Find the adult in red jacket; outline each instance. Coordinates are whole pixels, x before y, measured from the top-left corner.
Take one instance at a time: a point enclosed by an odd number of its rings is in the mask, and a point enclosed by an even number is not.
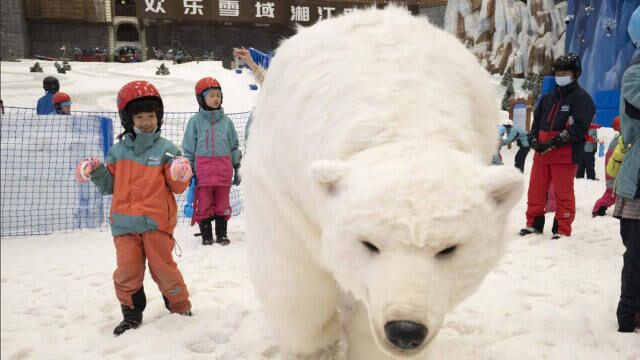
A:
[[[543,96],[539,102],[534,114],[534,118],[529,136],[530,147],[535,150],[528,192],[528,205],[526,213],[526,227],[521,230],[520,235],[539,234],[543,232],[546,194],[552,182],[555,188],[557,207],[552,231],[554,240],[571,235],[571,226],[575,216],[574,178],[579,160],[583,156],[585,137],[595,114],[595,108],[591,96],[579,86],[577,81],[582,71],[579,56],[571,53],[557,58],[553,66],[557,85],[554,90]]]

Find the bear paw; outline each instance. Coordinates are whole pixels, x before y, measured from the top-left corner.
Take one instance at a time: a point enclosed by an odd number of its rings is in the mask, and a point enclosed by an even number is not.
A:
[[[331,345],[324,348],[319,349],[313,353],[297,354],[287,358],[293,360],[346,360],[347,349],[347,345],[345,339],[340,339]]]

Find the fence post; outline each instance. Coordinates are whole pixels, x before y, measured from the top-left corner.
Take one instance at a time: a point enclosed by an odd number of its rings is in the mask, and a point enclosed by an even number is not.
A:
[[[104,157],[106,161],[107,154],[109,150],[113,145],[114,138],[113,123],[113,119],[105,117],[101,117],[100,119],[101,135],[101,139],[103,147]]]

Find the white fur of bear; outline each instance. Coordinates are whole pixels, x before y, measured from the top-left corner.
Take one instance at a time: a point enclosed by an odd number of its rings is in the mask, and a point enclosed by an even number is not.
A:
[[[300,28],[297,34],[280,45],[270,68],[257,103],[243,167],[245,177],[246,227],[252,281],[276,341],[287,359],[342,359],[365,360],[424,357],[427,344],[437,335],[446,313],[476,289],[503,252],[505,216],[522,194],[522,176],[512,167],[492,167],[488,165],[496,143],[497,110],[494,89],[486,72],[455,37],[430,25],[426,19],[412,16],[403,8],[391,7],[384,10],[370,9],[323,21],[309,28]],[[337,310],[344,293],[353,296],[355,303],[349,316]]]

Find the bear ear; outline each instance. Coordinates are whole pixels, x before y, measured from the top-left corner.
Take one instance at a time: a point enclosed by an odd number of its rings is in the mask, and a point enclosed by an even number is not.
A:
[[[308,168],[310,175],[325,188],[328,194],[333,195],[336,191],[338,184],[346,175],[348,171],[348,167],[347,163],[341,160],[333,160],[324,159],[320,160],[317,160],[311,163]]]
[[[513,167],[503,166],[492,166],[486,168],[480,179],[481,187],[500,209],[507,213],[520,199],[523,192],[523,175]]]

